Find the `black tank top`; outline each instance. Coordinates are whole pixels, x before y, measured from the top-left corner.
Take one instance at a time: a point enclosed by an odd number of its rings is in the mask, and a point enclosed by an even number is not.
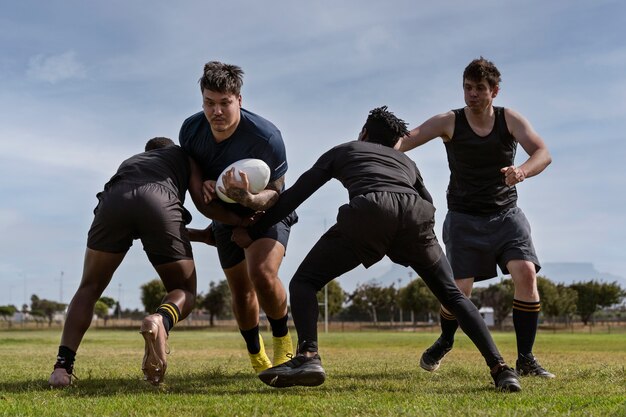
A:
[[[517,142],[508,129],[505,118],[503,107],[494,107],[495,115],[495,122],[492,131],[486,136],[482,137],[476,134],[470,126],[463,109],[453,110],[455,117],[454,133],[450,141],[444,143],[446,148],[450,174],[450,180],[447,192],[448,209],[475,215],[490,215],[516,206],[517,196],[516,188],[507,186],[504,181],[504,175],[500,172],[501,168],[513,165],[517,146]]]

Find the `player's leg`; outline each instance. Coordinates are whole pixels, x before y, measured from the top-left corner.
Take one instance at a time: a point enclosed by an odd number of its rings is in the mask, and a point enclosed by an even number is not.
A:
[[[536,273],[540,266],[532,241],[530,224],[520,208],[515,208],[501,212],[497,219],[497,230],[493,233],[494,239],[497,243],[497,254],[500,267],[504,273],[510,273],[514,284],[513,321],[516,334],[518,352],[517,369],[520,375],[528,375],[553,378],[554,374],[547,371],[538,363],[532,352],[536,336],[541,305],[537,285]]]
[[[322,384],[325,379],[325,372],[321,365],[321,360],[318,354],[318,344],[317,323],[319,312],[317,294],[327,283],[358,266],[361,262],[353,251],[351,243],[342,238],[336,227],[333,227],[321,237],[302,262],[291,281],[289,286],[291,310],[298,337],[298,354],[291,360],[283,364],[269,369],[259,374],[260,378],[269,385],[277,387],[283,387],[296,385],[313,386]]]
[[[512,315],[516,336],[518,356],[516,368],[520,375],[536,376],[554,379],[555,375],[543,368],[536,359],[532,352],[537,332],[539,315],[541,307],[534,264],[528,261],[520,260],[512,260],[507,263],[507,268],[511,275],[514,285],[514,295]]]
[[[440,319],[441,335],[430,347],[425,350],[420,359],[420,367],[428,371],[432,372],[438,369],[444,356],[452,349],[454,342],[454,337],[459,325],[457,320],[454,314],[441,305],[440,310]],[[455,280],[456,284],[464,295],[469,298],[471,294],[474,278],[468,278],[466,279],[459,279]]]
[[[241,334],[245,341],[250,361],[256,373],[273,366],[265,350],[264,344],[259,329],[259,305],[257,295],[254,286],[249,278],[246,261],[242,260],[239,264],[224,270],[231,293],[231,301],[233,313],[237,322]]]
[[[166,288],[167,293],[154,314],[149,315],[143,319],[140,331],[145,340],[145,351],[142,368],[146,380],[155,385],[162,383],[167,367],[167,349],[166,344],[171,328],[190,314],[194,307],[196,294],[196,278],[195,265],[193,259],[172,260],[171,258],[157,257],[149,255],[151,261]]]
[[[460,326],[480,351],[489,367],[496,386],[499,390],[514,391],[522,390],[514,371],[506,365],[495,344],[483,319],[475,305],[459,290],[452,277],[452,271],[446,257],[442,256],[440,260],[430,267],[423,268],[416,264],[412,266],[442,304],[455,315]]]
[[[293,356],[294,352],[292,341],[288,328],[288,316],[286,291],[277,274],[285,254],[285,247],[278,241],[268,238],[261,238],[252,243],[245,251],[249,277],[254,286],[260,308],[265,312],[272,331],[273,364],[278,365],[287,361]]]
[[[244,339],[249,358],[253,368],[257,373],[272,366],[271,362],[266,353],[263,341],[259,331],[259,305],[254,286],[249,276],[244,250],[231,241],[232,227],[215,221],[211,224],[220,263],[226,277],[231,294],[231,306],[241,334]]]
[[[79,287],[69,304],[54,371],[49,380],[50,385],[56,387],[62,387],[70,384],[76,352],[83,338],[91,323],[93,317],[95,304],[108,285],[115,271],[122,261],[126,252],[120,253],[110,253],[87,248],[85,253],[83,273]]]

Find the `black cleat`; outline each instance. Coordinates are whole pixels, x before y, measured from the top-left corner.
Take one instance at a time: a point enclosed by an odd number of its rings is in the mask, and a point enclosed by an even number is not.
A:
[[[278,388],[296,386],[317,386],[324,383],[326,375],[324,370],[321,365],[321,357],[317,354],[312,357],[307,357],[303,355],[297,355],[290,360],[280,365],[265,370],[258,374],[259,378],[266,384]]]
[[[500,391],[511,392],[517,392],[521,391],[521,386],[517,374],[513,369],[506,365],[502,363],[498,368],[496,372],[491,374],[495,384],[496,389]]]
[[[420,367],[430,372],[432,372],[438,369],[443,358],[452,348],[452,344],[450,344],[446,341],[440,337],[439,337],[432,346],[425,350],[421,357],[420,362]]]
[[[555,375],[543,368],[532,354],[528,355],[520,355],[516,363],[516,372],[521,376],[534,376],[546,378],[550,379],[555,377]]]

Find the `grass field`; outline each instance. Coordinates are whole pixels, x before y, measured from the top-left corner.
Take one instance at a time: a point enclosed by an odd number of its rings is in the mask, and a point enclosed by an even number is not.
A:
[[[162,387],[154,387],[142,381],[140,365],[143,354],[143,340],[137,331],[92,329],[88,332],[78,353],[75,371],[79,379],[67,390],[50,390],[46,382],[53,365],[60,334],[58,330],[16,330],[0,332],[0,415],[9,416],[295,416],[626,416],[626,336],[622,334],[561,334],[539,333],[536,344],[536,353],[542,363],[558,377],[553,380],[522,378],[522,393],[508,394],[496,392],[483,360],[466,336],[460,334],[453,350],[436,373],[429,373],[418,368],[419,355],[437,336],[433,333],[359,332],[320,334],[321,353],[328,380],[321,387],[276,389],[266,386],[256,378],[249,366],[243,343],[237,332],[219,332],[203,330],[174,331],[170,338],[171,351],[166,382]],[[515,342],[514,333],[494,333],[495,340],[506,359],[514,364]]]

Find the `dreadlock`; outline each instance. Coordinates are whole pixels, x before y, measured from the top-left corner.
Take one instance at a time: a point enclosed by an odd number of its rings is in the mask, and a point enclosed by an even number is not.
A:
[[[394,147],[397,142],[400,138],[409,134],[407,127],[407,123],[397,117],[391,112],[387,110],[387,106],[383,106],[371,110],[364,127],[365,127],[368,133],[368,141],[381,144],[390,147]]]

